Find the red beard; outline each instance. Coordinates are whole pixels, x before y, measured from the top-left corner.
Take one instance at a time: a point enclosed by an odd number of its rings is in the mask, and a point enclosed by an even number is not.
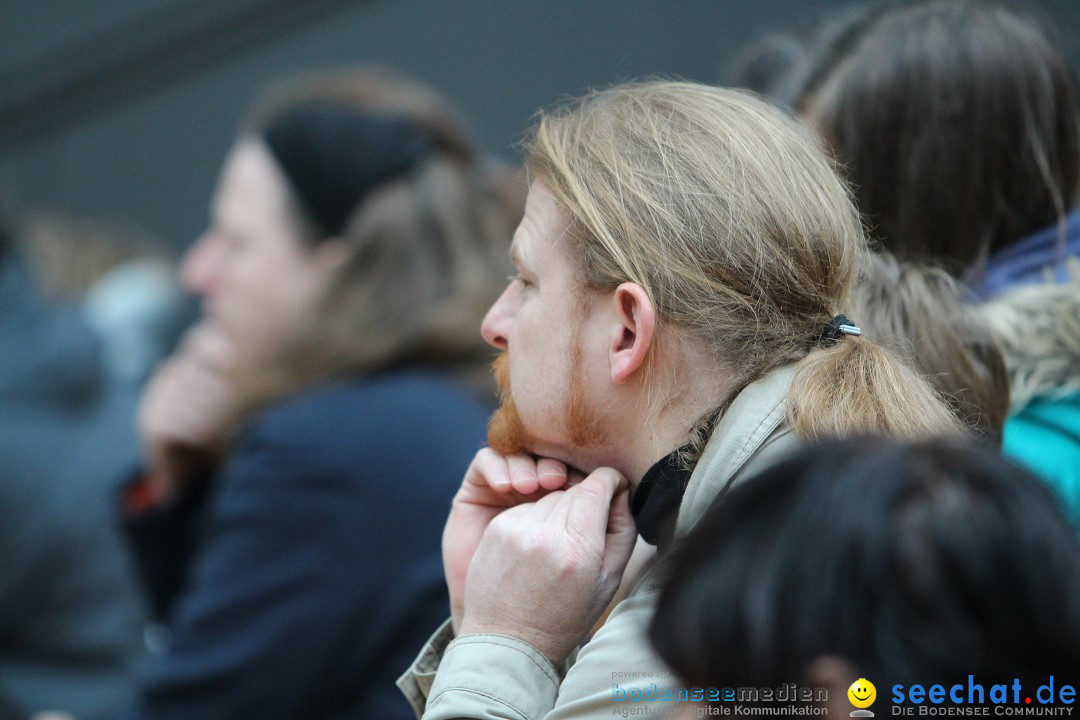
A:
[[[526,432],[510,388],[510,373],[508,353],[504,351],[499,353],[492,365],[494,379],[499,390],[500,406],[491,417],[488,426],[488,445],[497,453],[504,456],[527,453],[529,444]]]
[[[508,352],[502,351],[493,362],[493,373],[500,397],[500,406],[491,417],[488,426],[488,446],[502,456],[535,453],[535,439],[526,429],[516,406],[511,389]],[[597,417],[586,400],[584,381],[581,375],[582,351],[580,342],[574,341],[571,351],[571,370],[568,395],[564,412],[572,445],[580,449],[597,446],[607,439]]]

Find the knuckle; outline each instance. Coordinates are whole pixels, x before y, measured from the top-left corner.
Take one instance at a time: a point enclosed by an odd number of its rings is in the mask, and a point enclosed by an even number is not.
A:
[[[578,497],[593,498],[600,498],[604,497],[608,494],[604,485],[598,482],[586,482],[576,486],[572,489]]]
[[[506,512],[503,512],[493,518],[489,524],[486,533],[491,535],[494,540],[501,543],[514,542],[516,533],[516,524],[508,517]]]
[[[520,533],[515,536],[515,545],[517,550],[527,557],[532,558],[543,557],[547,552],[548,548],[548,544],[543,534],[537,533]]]
[[[492,477],[498,475],[500,470],[499,463],[501,459],[494,452],[484,448],[478,452],[471,464],[470,469],[477,477],[487,481]]]
[[[541,527],[524,527],[520,525],[508,525],[503,539],[514,551],[528,561],[545,560],[553,555],[550,532]]]
[[[579,553],[575,552],[566,552],[560,554],[556,565],[560,576],[565,577],[578,577],[589,571],[589,564],[585,558]]]

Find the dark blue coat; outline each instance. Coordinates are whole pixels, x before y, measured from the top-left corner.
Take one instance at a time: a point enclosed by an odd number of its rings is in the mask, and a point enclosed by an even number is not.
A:
[[[470,395],[442,379],[419,373],[401,373],[327,386],[302,395],[264,413],[239,442],[202,499],[128,524],[143,566],[160,595],[180,589],[169,610],[170,646],[146,684],[139,716],[148,720],[412,718],[412,713],[393,683],[448,612],[440,550],[441,533],[453,496],[474,453],[484,441],[487,410]],[[171,549],[185,549],[191,561],[169,564]]]

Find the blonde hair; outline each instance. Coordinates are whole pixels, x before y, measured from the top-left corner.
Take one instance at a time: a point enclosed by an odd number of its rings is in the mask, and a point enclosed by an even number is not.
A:
[[[428,134],[434,147],[411,171],[382,185],[357,204],[341,234],[348,255],[302,327],[261,370],[241,381],[238,420],[267,402],[326,378],[365,374],[405,364],[435,366],[455,374],[478,392],[495,395],[487,370],[490,355],[477,330],[487,308],[500,293],[509,267],[504,250],[524,204],[524,185],[512,170],[480,155],[462,118],[446,100],[425,84],[384,68],[364,67],[335,70],[301,78],[279,89],[250,115],[246,132],[254,136],[278,117],[303,106],[333,103],[365,113],[406,118]]]
[[[570,236],[586,287],[606,292],[629,280],[643,286],[656,306],[658,326],[672,328],[734,374],[739,388],[781,366],[800,362],[788,399],[788,422],[801,438],[874,431],[916,437],[960,426],[918,373],[863,337],[846,337],[829,349],[819,349],[822,330],[847,304],[866,245],[860,219],[847,190],[809,132],[798,121],[748,93],[685,82],[654,81],[624,85],[592,93],[543,115],[528,142],[530,175],[553,192],[571,220]]]

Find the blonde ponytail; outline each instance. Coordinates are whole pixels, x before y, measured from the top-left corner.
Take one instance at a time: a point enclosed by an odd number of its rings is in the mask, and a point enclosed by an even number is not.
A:
[[[893,353],[863,337],[846,335],[831,347],[811,352],[799,364],[788,395],[787,418],[789,425],[800,438],[809,441],[830,437],[867,433],[887,435],[900,438],[922,438],[947,434],[962,434],[967,432],[966,426],[953,414],[936,391],[924,377]]]

